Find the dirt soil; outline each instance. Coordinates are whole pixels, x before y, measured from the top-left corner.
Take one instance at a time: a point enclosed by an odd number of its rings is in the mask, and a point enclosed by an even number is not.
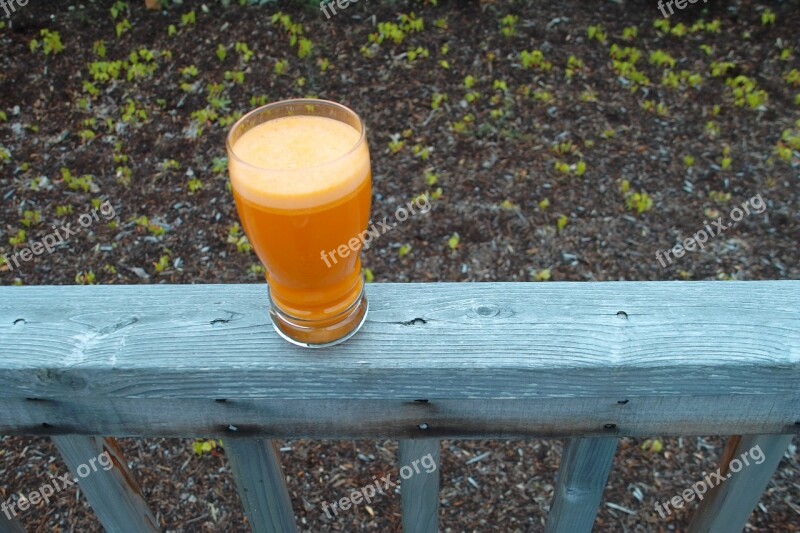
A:
[[[424,2],[358,2],[328,19],[317,9],[295,5],[235,6],[187,1],[157,12],[145,10],[143,2],[31,2],[0,21],[0,255],[14,256],[68,222],[81,230],[52,251],[0,266],[1,284],[264,283],[260,266],[241,233],[226,178],[224,136],[232,120],[262,102],[317,95],[355,108],[366,121],[373,162],[373,221],[394,216],[395,209],[424,192],[432,196],[433,210],[400,224],[363,254],[373,282],[433,281],[755,280],[800,278],[800,1],[716,1],[692,3],[665,20],[654,1]],[[442,457],[441,526],[443,531],[543,531],[562,448],[558,440],[523,441],[444,441]],[[654,440],[622,439],[594,531],[684,531],[697,502],[661,519],[653,505],[677,495],[716,468],[724,439],[695,436]],[[124,439],[120,442],[164,531],[249,531],[222,449],[196,456],[192,440]],[[329,520],[319,507],[386,473],[397,473],[396,442],[280,442],[295,509],[302,531],[399,531],[400,496],[388,495]],[[48,440],[5,436],[0,447],[0,500],[16,500],[67,469]],[[787,452],[749,522],[747,532],[800,532],[800,454],[795,444]],[[72,488],[20,515],[27,531],[101,531],[81,493]],[[720,218],[723,224],[739,221],[686,255],[665,252]],[[101,215],[84,227],[80,217],[94,209]],[[272,18],[279,8],[290,19]]]

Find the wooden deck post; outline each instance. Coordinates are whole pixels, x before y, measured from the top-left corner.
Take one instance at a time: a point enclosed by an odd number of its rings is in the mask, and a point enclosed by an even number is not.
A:
[[[557,477],[553,503],[550,509],[546,529],[546,533],[574,533],[591,532],[592,528],[613,461],[617,446],[618,438],[575,438],[566,440]]]
[[[19,521],[9,512],[10,517],[6,515],[5,512],[0,512],[0,532],[5,533],[25,533],[25,530]]]
[[[237,486],[238,491],[253,533],[292,533],[296,531],[296,525],[290,497],[280,462],[279,453],[273,441],[268,439],[236,438],[226,438],[223,443]]]
[[[439,510],[440,460],[440,439],[405,439],[400,441],[399,452],[399,463],[402,476],[406,467],[410,468],[413,472],[407,479],[403,479],[400,486],[402,501],[402,515],[403,531],[407,533],[438,533]],[[435,465],[435,469],[429,466],[431,462],[426,460],[420,467],[421,459],[430,457]]]
[[[90,436],[61,436],[51,437],[70,470],[105,529],[117,533],[143,533],[160,531],[155,518],[151,512],[133,474],[129,469],[122,453],[114,439]],[[97,460],[102,453],[110,457],[111,467],[107,469],[103,463],[108,464],[108,459]]]
[[[757,504],[790,443],[794,435],[745,435],[740,438],[735,452],[728,463],[720,466],[722,480],[709,491],[693,518],[688,530],[691,533],[735,533],[743,530],[754,508]],[[730,468],[734,461],[738,462],[736,469]],[[748,459],[749,465],[744,464],[743,455]],[[757,451],[754,459],[752,449]],[[762,460],[759,465],[754,460]]]

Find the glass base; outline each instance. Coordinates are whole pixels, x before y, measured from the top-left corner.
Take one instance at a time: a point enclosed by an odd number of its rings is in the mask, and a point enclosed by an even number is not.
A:
[[[295,345],[308,348],[320,348],[337,345],[352,337],[361,327],[366,319],[368,308],[368,303],[363,285],[361,293],[354,303],[343,312],[336,316],[322,320],[305,320],[287,314],[278,308],[270,297],[270,304],[269,313],[274,329],[282,338]]]

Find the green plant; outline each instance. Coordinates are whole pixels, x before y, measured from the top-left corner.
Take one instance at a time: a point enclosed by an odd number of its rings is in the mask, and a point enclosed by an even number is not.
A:
[[[245,234],[242,234],[241,226],[237,222],[229,227],[227,242],[236,246],[238,253],[249,254],[253,250]]]
[[[19,229],[15,235],[9,238],[9,244],[13,247],[18,247],[24,245],[27,241],[27,234],[25,230]]]
[[[303,37],[299,39],[298,44],[298,57],[301,59],[308,57],[311,53],[313,47],[313,43],[308,39]]]
[[[92,48],[94,53],[100,58],[105,58],[106,54],[106,49],[105,44],[103,40],[99,40],[94,42]]]
[[[39,211],[25,210],[21,221],[21,224],[28,228],[34,225],[38,225],[41,221],[41,214]]]
[[[627,209],[631,211],[635,211],[638,215],[650,210],[652,208],[653,202],[649,195],[645,191],[641,192],[629,192],[626,196],[625,200]]]
[[[546,72],[552,70],[552,63],[544,59],[544,54],[539,50],[535,50],[531,51],[523,51],[518,55],[523,68],[541,69],[541,70]]]
[[[442,104],[448,100],[447,94],[433,93],[431,101],[431,110],[435,110],[440,108]]]
[[[81,271],[76,274],[75,279],[75,283],[82,285],[92,285],[96,284],[96,278],[95,274],[91,271],[85,272]]]
[[[239,53],[240,57],[244,63],[248,63],[254,54],[254,52],[250,49],[246,43],[242,42],[237,42],[234,47],[235,52]]]
[[[768,100],[768,95],[764,90],[758,89],[755,80],[754,80],[743,75],[739,75],[732,79],[726,80],[726,85],[730,88],[734,98],[734,104],[738,107],[743,107],[746,105],[751,109],[763,109]]]
[[[677,23],[670,31],[671,35],[679,38],[684,36],[687,32],[687,30],[686,26],[682,23]]]
[[[288,60],[284,59],[281,59],[275,64],[274,69],[274,73],[278,76],[282,75],[285,72],[289,65]]]
[[[244,71],[225,71],[224,76],[225,81],[231,81],[232,83],[240,85],[244,83]]]
[[[407,55],[408,63],[412,63],[419,57],[425,58],[429,57],[429,52],[427,48],[421,47],[417,47],[416,49],[412,49],[408,50]]]
[[[110,14],[111,12],[112,19],[116,20],[120,14],[125,13],[129,13],[129,8],[127,3],[123,1],[116,1],[110,9]]]
[[[713,190],[709,192],[709,198],[718,204],[724,204],[730,201],[733,195],[729,192],[725,193],[720,191],[715,191]]]
[[[730,167],[732,161],[730,157],[730,148],[728,145],[724,145],[722,153],[723,157],[721,161],[720,166],[722,170],[728,170]]]
[[[397,24],[390,22],[382,22],[378,24],[378,32],[369,35],[369,42],[380,45],[387,40],[391,40],[396,45],[400,44],[404,41],[406,34]]]
[[[416,32],[417,33],[422,32],[424,28],[424,22],[422,18],[418,18],[413,12],[407,15],[405,14],[400,14],[398,18],[400,21],[402,28],[408,33]]]
[[[676,60],[671,56],[667,53],[660,50],[656,50],[658,51],[651,52],[649,59],[649,63],[657,65],[663,68],[673,68],[676,64]]]
[[[73,176],[67,167],[62,167],[60,171],[61,173],[62,179],[65,184],[70,190],[87,192],[96,187],[93,182],[93,177],[87,174],[80,177]]]
[[[705,126],[705,130],[709,137],[713,139],[719,136],[721,131],[720,127],[713,121],[708,121]]]
[[[196,15],[194,10],[189,12],[181,15],[181,25],[185,26],[188,25],[194,25],[196,22]]]
[[[193,452],[198,456],[202,456],[207,453],[216,454],[218,448],[223,448],[222,440],[217,441],[212,439],[205,440],[201,439],[197,439],[193,444]]]
[[[59,53],[63,52],[64,48],[60,38],[60,34],[56,31],[52,32],[46,28],[39,31],[42,38],[41,43],[35,39],[32,39],[29,44],[30,52],[35,52],[41,45],[44,55],[56,55]]]
[[[531,274],[533,279],[538,282],[549,281],[551,278],[551,269],[543,269],[539,271],[533,271]]]
[[[194,193],[202,189],[203,185],[201,181],[200,180],[196,178],[192,178],[187,184],[188,189],[190,193]]]
[[[520,17],[510,14],[503,17],[500,22],[501,28],[501,33],[504,37],[509,38],[515,36],[517,32],[516,26]]]
[[[169,255],[162,255],[157,262],[153,263],[156,272],[160,274],[169,268],[170,264]]]
[[[570,55],[568,59],[567,66],[565,71],[565,75],[568,79],[572,79],[575,74],[582,71],[585,67],[584,62],[573,55]]]
[[[460,237],[458,233],[454,233],[448,240],[447,245],[451,250],[454,250],[458,248],[460,244]]]
[[[119,22],[115,26],[115,33],[117,38],[120,38],[122,35],[131,30],[132,26],[128,19],[126,18]]]
[[[84,144],[94,139],[96,135],[94,131],[90,129],[83,129],[78,132],[79,139],[80,138],[82,143]]]
[[[638,29],[634,26],[630,26],[623,29],[622,38],[626,41],[631,42],[637,37],[638,33]]]
[[[662,18],[654,21],[653,26],[663,34],[669,33],[670,29],[670,22],[666,19]]]
[[[590,40],[595,40],[603,44],[605,44],[607,40],[607,36],[602,26],[600,25],[592,25],[587,28],[587,35]]]
[[[735,67],[735,64],[732,62],[712,62],[710,65],[712,77],[722,77],[726,76],[729,71]]]
[[[68,205],[62,205],[56,206],[56,217],[61,218],[65,217],[65,216],[73,214],[75,208],[71,205],[67,204]]]
[[[394,154],[398,153],[405,145],[405,141],[400,140],[396,138],[394,138],[389,142],[388,146],[391,153]]]
[[[762,26],[774,25],[776,21],[776,15],[773,11],[767,8],[762,12],[761,17],[761,22]]]
[[[794,87],[800,87],[800,70],[796,69],[792,69],[784,76],[784,80],[789,84]]]
[[[372,283],[374,280],[374,274],[371,269],[367,268],[363,269],[364,278],[366,283]]]
[[[432,147],[424,147],[418,143],[412,148],[412,152],[414,156],[419,158],[424,161],[428,160],[432,151]]]

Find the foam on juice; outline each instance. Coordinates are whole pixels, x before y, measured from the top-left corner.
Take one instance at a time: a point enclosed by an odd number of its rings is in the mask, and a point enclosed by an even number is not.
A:
[[[369,176],[369,155],[366,141],[358,144],[361,134],[356,128],[335,119],[319,116],[297,115],[269,120],[254,127],[243,134],[232,147],[234,156],[229,163],[231,179],[234,187],[242,197],[263,207],[283,210],[306,209],[324,206],[353,193]]]

